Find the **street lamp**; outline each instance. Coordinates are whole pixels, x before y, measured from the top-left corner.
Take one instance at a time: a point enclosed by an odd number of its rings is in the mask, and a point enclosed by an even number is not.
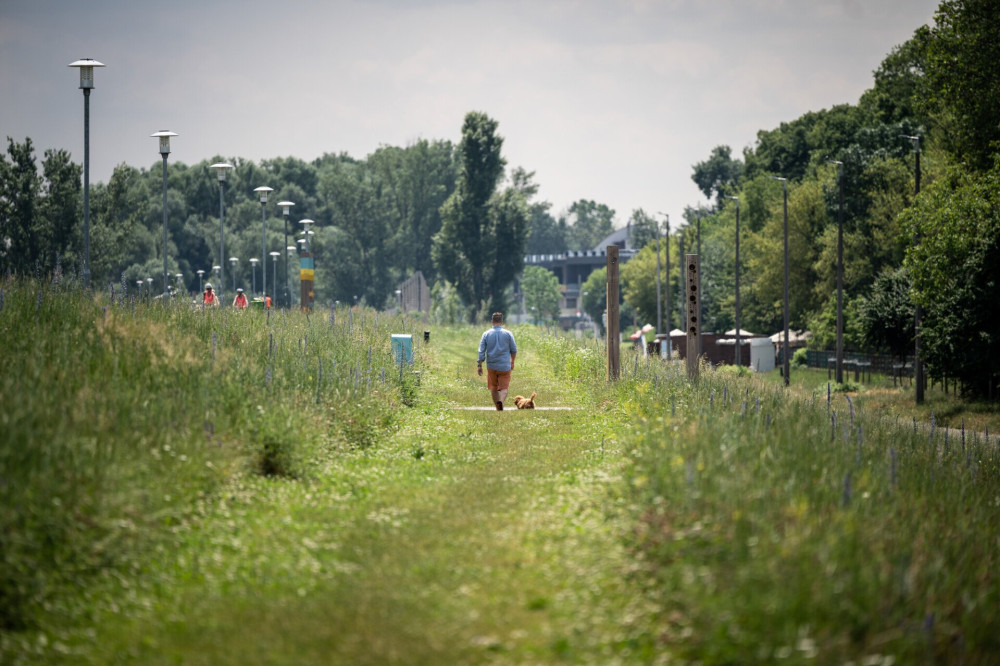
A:
[[[286,247],[288,243],[288,220],[291,207],[295,205],[292,201],[280,201],[277,205],[281,207],[284,221],[284,241]],[[286,306],[290,305],[290,296],[289,273],[288,261],[286,256],[285,265],[285,289],[286,293],[283,301],[287,301]]]
[[[178,291],[180,291],[183,285],[183,274],[181,273],[177,273],[176,272],[175,277],[177,281],[177,287]]]
[[[829,164],[835,164],[838,168],[838,232],[837,255],[837,300],[835,381],[839,384],[843,384],[843,312],[842,308],[843,300],[843,219],[844,205],[843,201],[844,189],[844,169],[842,161],[829,160]]]
[[[397,299],[397,307],[399,312],[402,312],[402,293],[401,289],[396,289],[395,292]]]
[[[787,178],[772,176],[771,178],[782,182],[783,190],[784,248],[784,296],[783,313],[784,335],[783,372],[784,385],[789,387],[790,381],[789,373],[790,369],[789,353],[790,349],[789,330],[789,250],[788,227],[787,198]]]
[[[922,308],[919,303],[915,305],[914,320],[915,333],[914,364],[915,399],[916,404],[922,404],[924,400],[924,370],[920,355],[921,344],[920,333],[922,314]],[[921,175],[920,164],[920,136],[903,135],[903,138],[909,139],[912,143],[915,154],[915,196],[919,195]],[[914,244],[919,244],[919,230],[914,239]]]
[[[147,286],[147,293],[151,298],[151,287],[153,280],[150,276],[146,278]]]
[[[742,366],[741,343],[741,327],[740,288],[740,226],[739,215],[740,211],[739,200],[738,196],[728,196],[727,198],[735,201],[736,205],[735,240],[735,327],[736,331],[735,338],[735,354],[734,359],[737,366]]]
[[[237,281],[236,266],[239,260],[238,257],[233,256],[228,259],[231,265],[233,276],[233,283],[234,287],[233,292],[235,295],[237,286]]]
[[[203,293],[203,276],[205,272],[203,269],[198,269],[196,272],[199,278],[199,293]],[[220,293],[222,290],[220,285],[220,287]]]
[[[656,234],[656,250],[657,270],[656,293],[656,302],[657,316],[655,329],[655,333],[659,334],[662,326],[661,279],[660,241],[659,221],[654,219]]]
[[[215,169],[217,174],[217,178],[219,183],[220,199],[220,251],[218,256],[220,261],[220,271],[223,270],[225,254],[224,249],[224,188],[228,171],[236,167],[226,162],[211,164],[210,168]],[[219,298],[224,300],[224,272],[221,272],[218,280],[219,284]]]
[[[159,139],[159,151],[162,157],[162,187],[163,209],[163,229],[162,227],[163,239],[162,251],[163,257],[163,269],[164,293],[167,293],[167,282],[168,278],[167,269],[167,159],[170,152],[170,137],[179,135],[169,130],[161,130],[150,135]]]
[[[273,251],[268,254],[272,257],[272,298],[274,299],[276,295],[276,287],[277,273],[276,268],[277,264],[277,260],[281,253],[276,251]]]
[[[85,288],[89,288],[90,276],[90,238],[89,219],[90,215],[89,194],[89,139],[90,93],[94,87],[94,67],[105,67],[104,64],[89,58],[85,58],[73,62],[67,66],[79,68],[80,81],[79,88],[83,90],[84,101],[84,236],[83,279]]]
[[[262,253],[261,257],[262,271],[262,290],[266,292],[266,260],[267,256],[266,245],[266,205],[269,193],[274,189],[266,186],[260,186],[253,190],[258,193],[262,209]]]
[[[252,283],[252,294],[256,295],[256,265],[260,260],[255,257],[248,259],[252,265],[252,276],[253,274]]]
[[[299,224],[303,225],[303,231],[302,233],[305,239],[306,239],[305,250],[309,252],[309,237],[315,233],[309,230],[309,226],[316,223],[310,219],[304,219],[299,221]]]

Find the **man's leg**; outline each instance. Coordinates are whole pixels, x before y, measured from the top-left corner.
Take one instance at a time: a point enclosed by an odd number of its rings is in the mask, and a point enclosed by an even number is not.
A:
[[[497,382],[497,386],[498,400],[502,403],[506,401],[511,377],[511,372],[509,371],[504,373],[498,373]]]
[[[490,389],[492,401],[497,410],[502,410],[503,402],[500,393],[498,373],[494,370],[487,369],[487,384],[489,389]]]

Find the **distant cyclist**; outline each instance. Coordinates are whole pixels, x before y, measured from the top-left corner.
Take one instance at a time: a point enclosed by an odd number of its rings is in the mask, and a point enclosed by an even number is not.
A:
[[[233,307],[240,309],[244,309],[248,307],[248,302],[243,289],[238,287],[236,295],[233,302]]]
[[[214,291],[211,283],[206,283],[203,298],[203,304],[212,307],[216,307],[219,305],[217,296]]]

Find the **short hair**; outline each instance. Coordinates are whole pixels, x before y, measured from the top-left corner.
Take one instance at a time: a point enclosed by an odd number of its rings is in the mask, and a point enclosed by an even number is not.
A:
[[[503,321],[503,314],[499,312],[496,312],[492,314],[492,323],[496,324],[498,323],[502,323]]]

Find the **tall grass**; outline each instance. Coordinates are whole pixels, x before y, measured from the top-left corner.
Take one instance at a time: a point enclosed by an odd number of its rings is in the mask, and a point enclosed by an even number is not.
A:
[[[391,427],[404,399],[413,402],[412,374],[395,368],[388,344],[390,332],[416,332],[414,322],[365,310],[266,313],[194,308],[183,302],[144,301],[121,291],[91,294],[67,283],[4,282],[0,319],[0,632],[29,628],[42,612],[57,612],[62,590],[83,587],[95,573],[140,568],[150,549],[190,512],[195,500],[213,492],[231,475],[252,473],[292,477],[309,475],[311,462],[320,456],[371,446],[380,432]]]
[[[997,491],[1000,472],[995,444],[970,436],[964,443],[946,431],[901,425],[883,412],[863,412],[846,396],[793,400],[780,387],[703,368],[702,379],[692,385],[675,372],[654,367],[617,387],[622,403],[634,405],[637,427],[629,455],[626,490],[636,530],[627,539],[644,569],[640,577],[660,609],[660,619],[647,636],[649,649],[668,648],[685,658],[708,663],[772,663],[777,660],[870,663],[903,662],[994,663],[1000,652],[1000,496]]]

